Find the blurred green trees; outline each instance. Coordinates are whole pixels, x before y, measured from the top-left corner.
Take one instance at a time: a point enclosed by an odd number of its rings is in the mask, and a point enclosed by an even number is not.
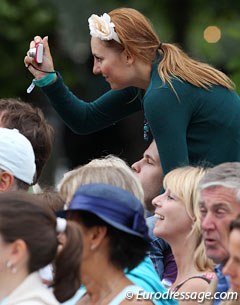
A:
[[[235,80],[239,91],[240,77],[240,21],[239,17],[240,9],[240,2],[224,0],[214,0],[210,1],[204,0],[148,0],[110,0],[90,0],[86,1],[52,0],[0,0],[0,38],[1,46],[0,50],[1,66],[0,72],[1,90],[1,97],[24,95],[26,86],[29,82],[27,78],[27,72],[23,64],[24,55],[29,47],[29,43],[36,34],[50,36],[50,42],[55,61],[64,72],[64,78],[68,78],[69,84],[87,84],[86,74],[79,78],[79,74],[73,67],[80,68],[89,63],[89,36],[87,18],[93,13],[101,14],[117,7],[126,6],[138,9],[150,18],[162,41],[178,43],[193,56],[213,64],[227,72]],[[207,43],[203,38],[203,31],[209,25],[217,25],[221,31],[221,40],[217,43]]]
[[[54,11],[54,7],[48,3],[50,1],[26,0],[17,0],[13,1],[7,0],[1,0],[0,3],[0,65],[1,63],[0,72],[0,81],[1,85],[0,89],[1,97],[12,96],[19,96],[25,87],[26,85],[26,70],[23,63],[24,56],[29,47],[29,43],[33,38],[35,34],[51,33],[54,26],[56,17]]]
[[[142,127],[142,117],[133,117],[134,130],[124,129],[124,122],[120,122],[111,128],[112,137],[105,131],[93,138],[73,135],[56,115],[39,89],[35,89],[30,95],[26,95],[26,89],[33,78],[24,66],[23,59],[29,47],[29,43],[35,35],[49,36],[49,42],[56,69],[62,74],[67,85],[78,95],[89,100],[96,97],[107,89],[106,84],[101,78],[92,75],[92,58],[89,45],[90,39],[87,19],[92,14],[102,14],[118,7],[130,7],[138,9],[151,20],[162,42],[177,43],[192,56],[213,65],[227,73],[236,82],[238,93],[240,92],[240,1],[217,0],[100,0],[77,1],[73,0],[0,0],[0,58],[1,62],[0,73],[0,97],[20,97],[26,101],[37,105],[41,107],[54,126],[56,132],[53,156],[48,164],[44,180],[49,184],[54,184],[55,171],[61,164],[66,154],[69,159],[75,159],[77,165],[97,156],[93,152],[96,147],[91,147],[91,143],[98,146],[101,151],[112,153],[120,151],[122,157],[126,156],[126,161],[130,163],[141,157],[143,150]],[[203,36],[204,30],[211,25],[218,27],[221,32],[221,39],[216,43],[208,43]],[[122,131],[116,137],[117,127]],[[102,139],[96,145],[96,138]],[[118,148],[114,151],[114,145]]]

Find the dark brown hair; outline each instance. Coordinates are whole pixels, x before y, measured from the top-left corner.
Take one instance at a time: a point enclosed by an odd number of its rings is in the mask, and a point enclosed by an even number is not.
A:
[[[103,220],[96,215],[90,212],[86,211],[68,211],[67,214],[68,219],[70,219],[79,223],[87,229],[96,226],[103,226],[107,227],[107,235],[109,239],[109,251],[108,253],[109,257],[109,261],[112,265],[118,269],[123,270],[125,269],[130,270],[134,268],[143,261],[146,255],[149,248],[149,243],[142,238],[128,233],[120,230],[108,224]]]
[[[235,229],[236,229],[240,230],[240,214],[239,214],[236,219],[233,220],[230,224],[230,232]]]
[[[12,98],[5,99],[0,99],[0,123],[1,127],[10,128],[15,128],[19,130],[31,143],[34,151],[35,156],[36,168],[36,174],[34,183],[36,183],[39,178],[46,163],[50,156],[52,150],[53,140],[54,131],[52,126],[47,122],[41,109],[33,106],[18,99]]]
[[[56,212],[55,213],[64,209],[64,205],[65,203],[62,197],[59,192],[51,188],[47,187],[43,189],[42,190],[40,193],[36,193],[36,197],[37,196],[42,199],[44,206],[45,206],[54,212]]]
[[[56,269],[53,286],[55,295],[58,301],[62,302],[72,297],[80,286],[80,262],[82,251],[82,240],[80,231],[78,227],[75,223],[68,220],[66,232],[63,233],[66,235],[66,242],[63,246],[59,254],[57,256],[58,244],[58,234],[56,230],[56,218],[53,212],[46,208],[39,198],[35,195],[24,192],[16,191],[14,192],[0,193],[0,234],[5,242],[11,243],[18,239],[22,240],[26,243],[29,254],[28,269],[29,274],[38,270],[55,261],[55,265]]]

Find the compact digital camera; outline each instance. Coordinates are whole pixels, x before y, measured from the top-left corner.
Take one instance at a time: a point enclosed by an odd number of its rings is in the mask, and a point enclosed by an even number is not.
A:
[[[29,51],[29,56],[34,58],[35,62],[39,64],[41,64],[43,61],[43,44],[41,43],[37,43],[34,48],[30,48]]]

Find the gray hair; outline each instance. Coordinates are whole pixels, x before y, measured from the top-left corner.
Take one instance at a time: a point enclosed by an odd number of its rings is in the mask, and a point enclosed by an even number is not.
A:
[[[236,191],[236,198],[240,203],[240,162],[226,162],[209,169],[199,183],[198,188],[200,191],[205,189],[208,188],[221,186],[227,188],[235,189]]]

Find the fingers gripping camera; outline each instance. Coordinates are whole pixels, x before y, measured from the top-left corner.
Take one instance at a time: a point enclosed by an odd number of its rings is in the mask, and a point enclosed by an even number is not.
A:
[[[30,48],[29,51],[29,56],[34,58],[35,62],[39,64],[41,64],[43,61],[43,44],[41,43],[37,43],[34,48]]]

